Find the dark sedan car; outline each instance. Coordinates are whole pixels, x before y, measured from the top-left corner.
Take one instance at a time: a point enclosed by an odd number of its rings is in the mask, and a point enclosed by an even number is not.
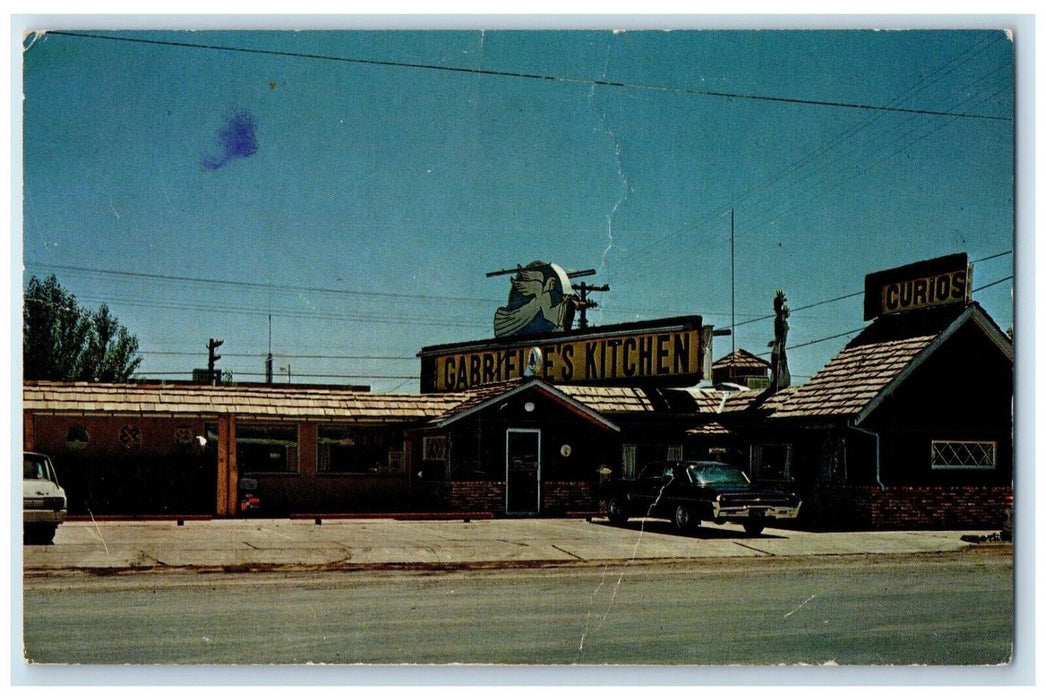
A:
[[[799,497],[791,492],[754,486],[740,467],[713,461],[679,461],[648,464],[635,479],[621,479],[609,484],[605,493],[608,519],[614,524],[623,524],[631,517],[668,518],[679,532],[691,531],[703,520],[718,523],[733,522],[742,524],[747,533],[757,535],[771,522],[797,518],[801,504]]]

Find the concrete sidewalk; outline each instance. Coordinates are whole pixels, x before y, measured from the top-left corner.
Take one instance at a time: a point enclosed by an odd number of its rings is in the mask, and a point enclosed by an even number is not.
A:
[[[663,521],[631,521],[627,527],[613,527],[601,519],[507,519],[463,520],[325,519],[320,521],[293,519],[133,521],[67,522],[59,527],[53,546],[23,546],[23,567],[27,576],[78,570],[114,574],[125,571],[182,569],[223,571],[394,568],[446,568],[492,566],[518,566],[634,560],[679,560],[703,558],[867,554],[904,554],[958,551],[971,546],[962,536],[992,534],[984,531],[927,531],[821,533],[768,529],[759,537],[747,536],[739,526],[704,526],[688,537],[675,534]]]

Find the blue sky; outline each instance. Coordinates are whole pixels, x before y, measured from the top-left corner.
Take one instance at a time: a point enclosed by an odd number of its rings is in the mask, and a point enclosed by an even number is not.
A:
[[[697,313],[720,329],[731,326],[730,211],[734,212],[736,335],[716,338],[716,359],[736,345],[762,355],[771,339],[774,291],[784,289],[792,307],[789,361],[797,383],[816,373],[863,324],[860,295],[820,304],[861,291],[868,272],[962,251],[975,261],[974,297],[1005,330],[1013,324],[1014,46],[1002,31],[473,31],[87,32],[91,37],[51,33],[27,38],[23,55],[23,277],[54,275],[89,308],[105,302],[141,343],[143,376],[181,380],[206,363],[207,338],[224,338],[219,366],[243,381],[261,381],[270,334],[278,379],[330,383],[363,383],[378,391],[416,391],[420,347],[491,337],[494,310],[508,299],[507,277],[487,279],[486,272],[540,259],[599,272],[589,283],[611,285],[589,317],[595,325]],[[225,160],[220,133],[239,115],[253,123],[257,150]]]

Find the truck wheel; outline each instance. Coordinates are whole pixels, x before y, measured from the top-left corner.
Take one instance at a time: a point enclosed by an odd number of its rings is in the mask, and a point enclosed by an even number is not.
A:
[[[750,520],[743,524],[744,529],[747,534],[753,536],[758,536],[763,530],[766,524],[762,521]]]
[[[678,505],[675,509],[673,517],[673,524],[676,530],[681,533],[685,533],[690,532],[695,529],[699,522],[693,515],[690,508],[685,505]]]
[[[624,505],[619,498],[612,498],[607,505],[607,516],[610,523],[616,526],[621,526],[627,523],[628,515]]]

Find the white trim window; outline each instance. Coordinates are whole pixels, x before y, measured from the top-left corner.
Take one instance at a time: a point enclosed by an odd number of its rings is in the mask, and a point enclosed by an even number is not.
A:
[[[931,440],[931,468],[935,470],[940,469],[979,469],[988,470],[995,469],[997,462],[997,443],[993,441],[959,441]]]

